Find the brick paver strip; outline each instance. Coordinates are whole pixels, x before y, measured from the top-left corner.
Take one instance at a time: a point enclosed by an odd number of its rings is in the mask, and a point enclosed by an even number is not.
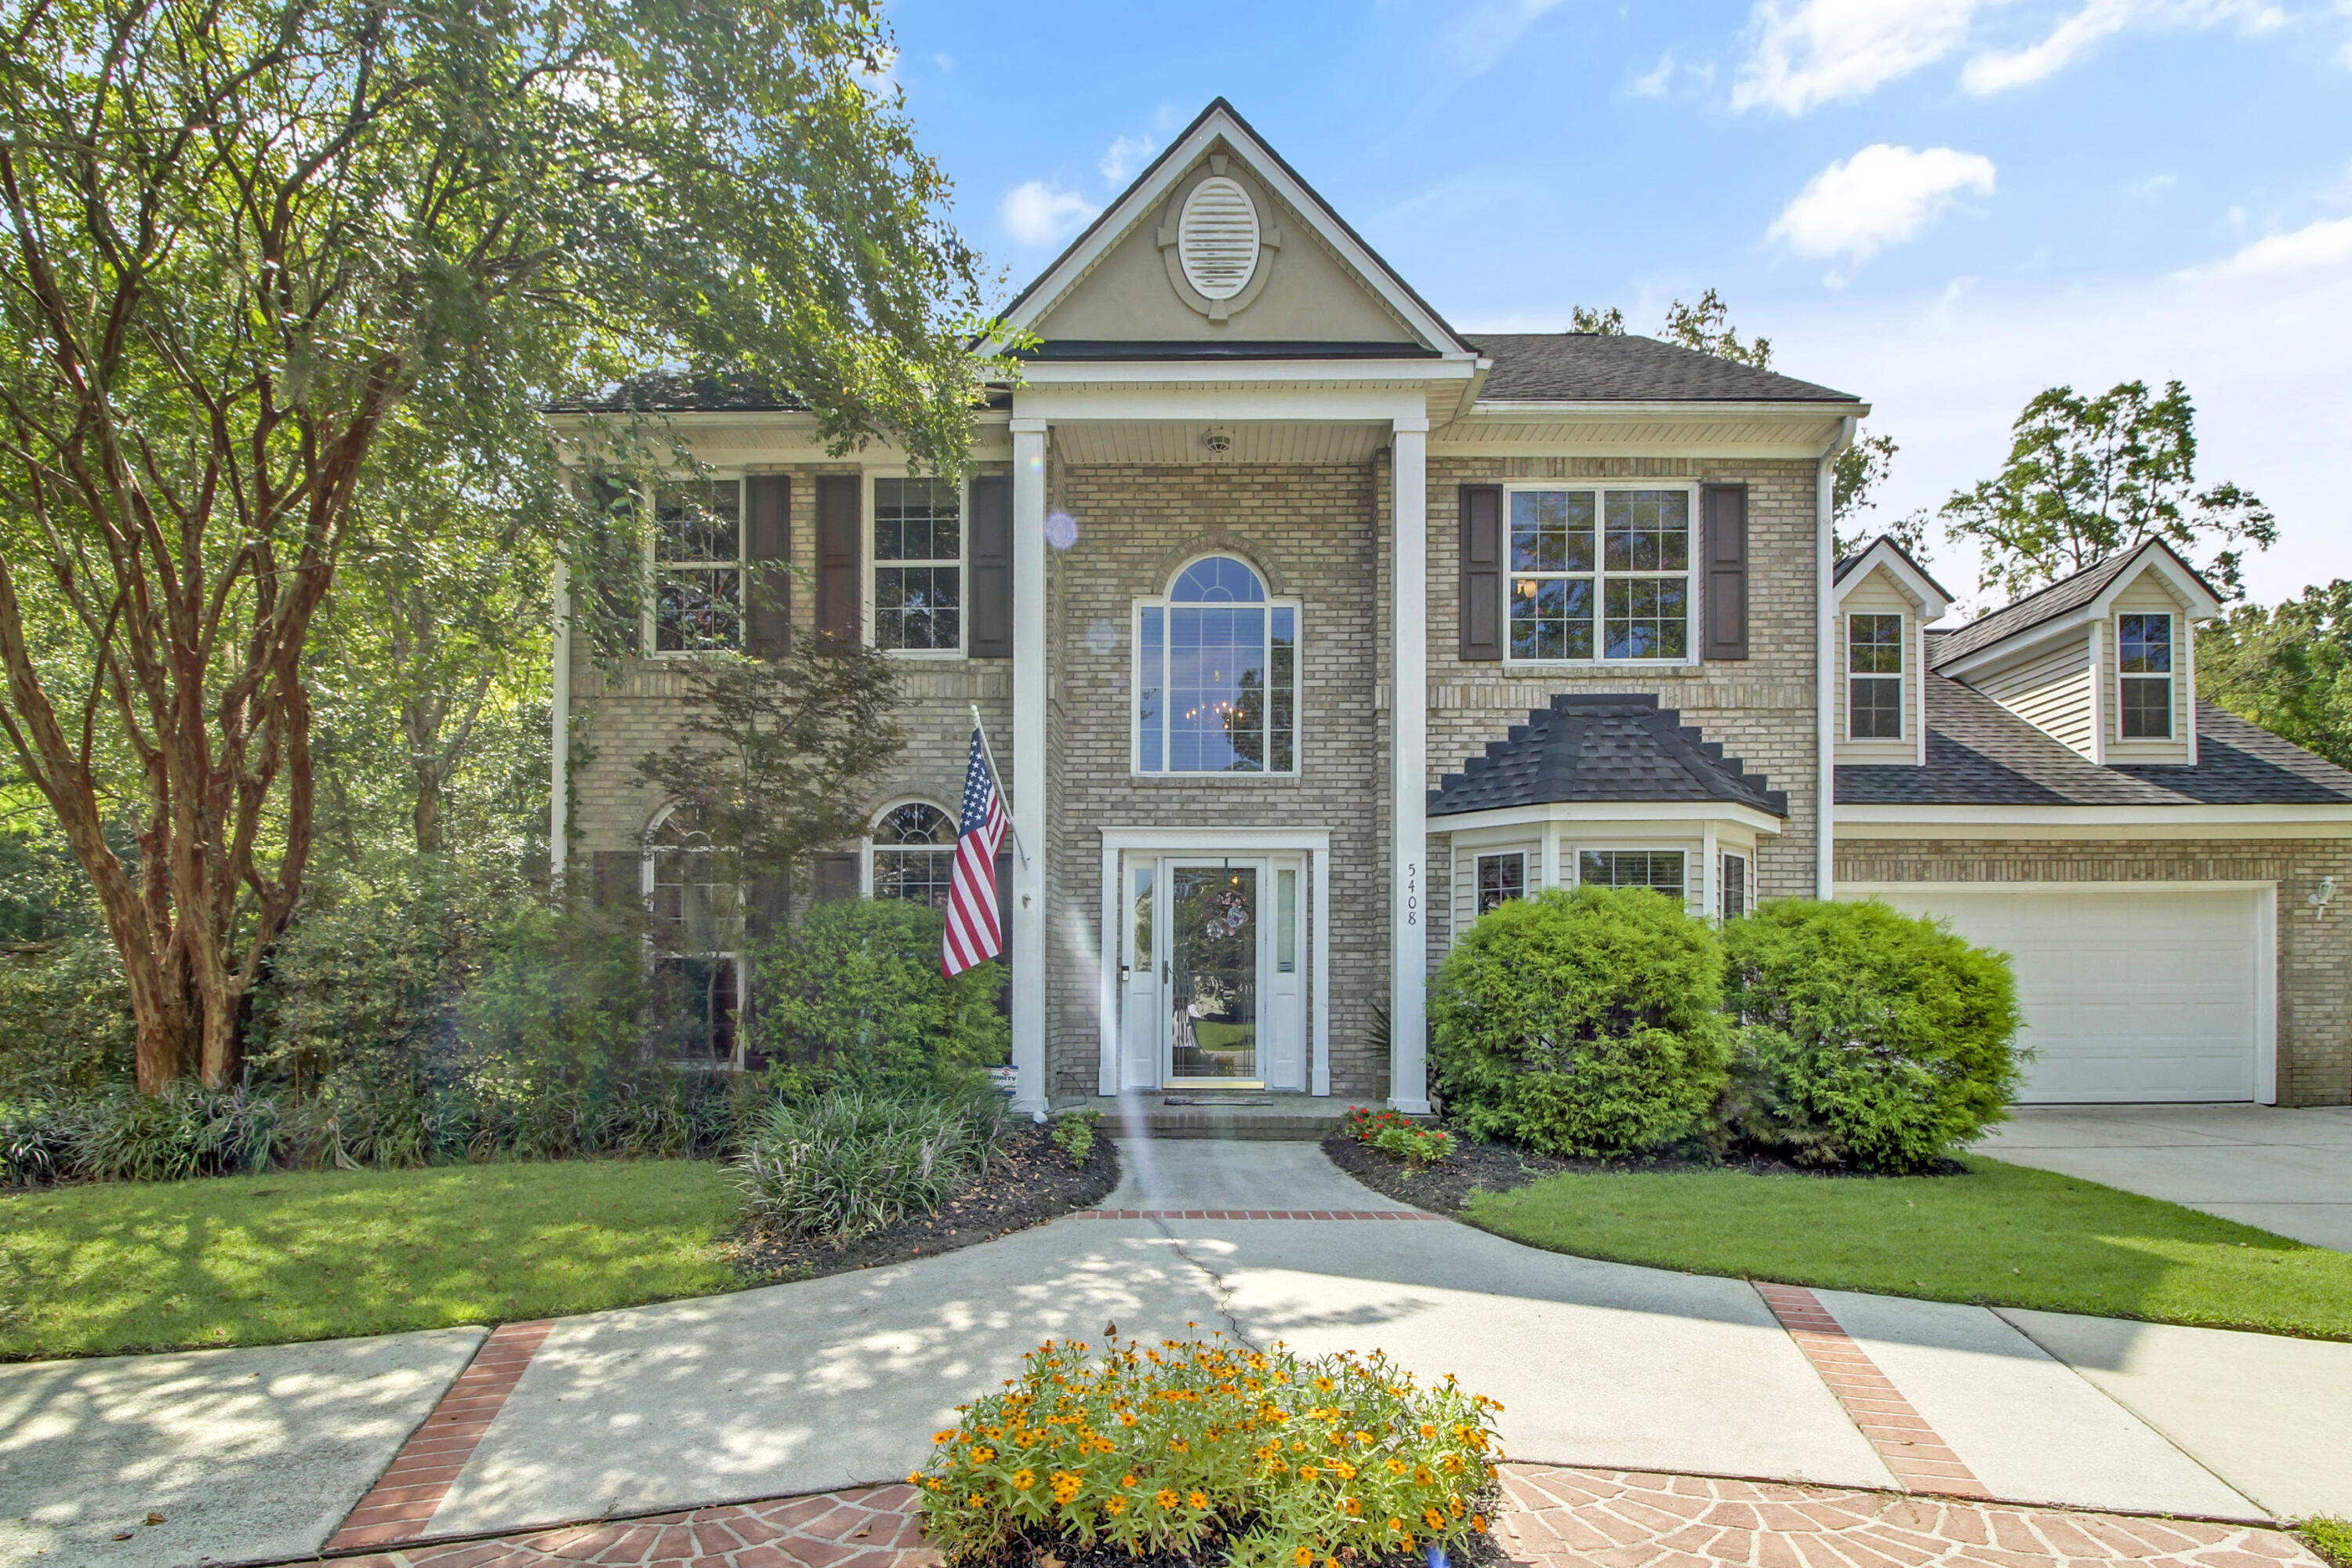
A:
[[[2105,1563],[2138,1568],[2326,1568],[2284,1531],[2237,1524],[2077,1512],[1958,1499],[1779,1483],[1514,1464],[1505,1466],[1497,1543],[1523,1568],[2093,1568]],[[911,1488],[897,1485],[585,1523],[484,1539],[412,1544],[337,1560],[336,1568],[940,1568],[940,1554],[921,1544]]]
[[[1905,1398],[1809,1289],[1757,1281],[1755,1289],[1902,1486],[1911,1492],[1989,1500],[1992,1494]]]
[[[422,1537],[432,1517],[550,1331],[551,1321],[502,1325],[487,1338],[467,1367],[446,1392],[367,1495],[354,1507],[324,1550],[331,1552],[383,1546]]]
[[[1418,1211],[1321,1211],[1209,1209],[1093,1209],[1075,1212],[1070,1217],[1081,1219],[1211,1220],[1356,1221],[1411,1221],[1444,1220],[1444,1215]]]

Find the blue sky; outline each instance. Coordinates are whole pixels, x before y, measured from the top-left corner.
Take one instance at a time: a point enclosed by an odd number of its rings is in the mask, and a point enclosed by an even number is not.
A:
[[[925,142],[957,181],[956,220],[1017,289],[1207,100],[1222,92],[1437,308],[1462,329],[1557,330],[1575,303],[1622,306],[1634,331],[1654,331],[1668,300],[1717,288],[1743,329],[1773,339],[1777,368],[1864,395],[1903,448],[1885,505],[1889,515],[1932,503],[1998,467],[2015,410],[2043,385],[2182,378],[2200,408],[2201,478],[2238,479],[2280,512],[2282,544],[2248,573],[2254,596],[2268,602],[2352,565],[2352,0],[1801,0],[1636,6],[1557,0],[1368,0],[1216,6],[905,0],[887,8],[900,50],[895,71]],[[1973,561],[1947,544],[1936,563],[1968,598]]]

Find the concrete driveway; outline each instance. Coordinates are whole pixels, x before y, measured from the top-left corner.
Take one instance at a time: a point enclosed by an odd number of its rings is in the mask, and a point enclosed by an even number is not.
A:
[[[2180,1205],[2320,1247],[2352,1252],[2352,1107],[2289,1109],[2241,1105],[2028,1106],[2017,1108],[2013,1119],[1975,1147],[1978,1152],[2004,1161],[2073,1175]]]

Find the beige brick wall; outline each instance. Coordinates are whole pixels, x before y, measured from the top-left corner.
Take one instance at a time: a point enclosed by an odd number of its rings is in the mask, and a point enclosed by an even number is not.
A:
[[[2077,842],[1974,840],[1854,840],[1838,846],[1835,872],[1839,881],[2002,883],[2266,880],[2279,883],[2275,914],[2278,937],[2277,1009],[2278,1092],[2284,1105],[2343,1104],[2352,1100],[2352,924],[2340,910],[2316,920],[2305,899],[2320,877],[2334,876],[2339,886],[2352,889],[2352,842],[2338,840],[2229,840]]]

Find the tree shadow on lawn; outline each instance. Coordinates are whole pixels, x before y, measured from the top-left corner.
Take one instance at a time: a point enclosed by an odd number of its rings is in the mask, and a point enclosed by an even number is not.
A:
[[[733,1218],[733,1194],[721,1171],[699,1162],[648,1161],[471,1166],[395,1172],[276,1173],[259,1176],[38,1189],[0,1197],[0,1274],[31,1285],[0,1329],[0,1357],[77,1355],[320,1339],[541,1317],[731,1289],[737,1284],[718,1244]]]

